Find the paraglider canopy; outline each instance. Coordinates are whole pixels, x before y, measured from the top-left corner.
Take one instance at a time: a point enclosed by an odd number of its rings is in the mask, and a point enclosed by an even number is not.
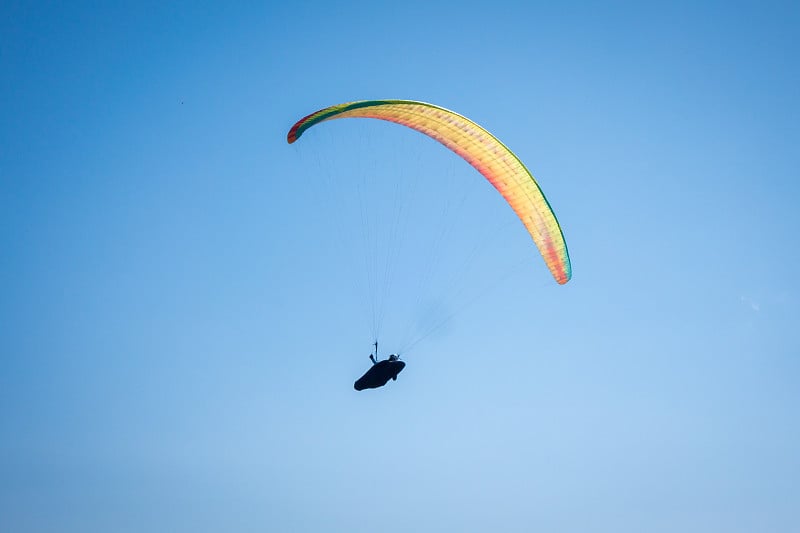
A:
[[[373,118],[392,122],[406,126],[429,136],[459,155],[480,172],[502,195],[520,219],[535,243],[552,275],[559,284],[565,284],[570,280],[572,273],[568,250],[561,228],[551,207],[533,176],[517,156],[488,131],[469,119],[445,108],[422,102],[407,100],[371,100],[345,103],[328,107],[306,116],[297,122],[287,134],[287,141],[291,144],[298,140],[308,128],[325,121],[341,118]]]

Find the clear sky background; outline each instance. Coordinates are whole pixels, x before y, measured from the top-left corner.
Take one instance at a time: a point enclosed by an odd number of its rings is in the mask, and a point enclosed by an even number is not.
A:
[[[776,532],[800,531],[800,287],[797,280],[800,245],[798,5],[778,2],[425,2],[59,3],[5,1],[0,16],[0,532],[413,531]],[[429,139],[391,124],[343,121],[319,125],[291,147],[284,138],[293,121],[326,105],[374,97],[424,100],[458,111],[486,127],[513,149],[534,173],[560,219],[572,255],[574,277],[558,287],[512,212],[471,167]],[[408,365],[397,381],[380,390],[355,393],[351,383],[367,369],[372,331],[363,294],[364,227],[380,235],[396,206],[409,207],[381,335],[383,354],[400,345],[401,331],[433,317],[455,317],[404,355]],[[465,293],[442,290],[459,273]],[[448,243],[424,255],[438,234]],[[477,260],[463,261],[478,244]]]

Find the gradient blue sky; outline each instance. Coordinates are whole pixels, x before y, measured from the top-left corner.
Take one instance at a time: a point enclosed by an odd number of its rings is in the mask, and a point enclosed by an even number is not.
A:
[[[800,288],[796,277],[800,246],[798,4],[774,2],[401,3],[378,7],[375,2],[55,3],[5,1],[0,9],[0,440],[0,530],[11,532],[339,531],[784,532],[800,530]],[[352,283],[354,255],[331,228],[347,228],[352,187],[366,177],[376,202],[391,198],[389,184],[412,176],[429,186],[408,229],[411,243],[439,204],[424,203],[463,182],[472,203],[452,235],[453,250],[467,250],[488,223],[504,228],[474,269],[474,279],[487,279],[511,264],[530,268],[504,280],[409,354],[400,380],[381,390],[356,393],[351,384],[367,367],[370,333]],[[325,123],[289,147],[284,135],[297,118],[330,104],[373,97],[427,100],[465,114],[494,132],[529,165],[557,212],[570,247],[575,277],[563,288],[553,283],[527,237],[472,169],[433,142],[389,124]],[[412,280],[428,260],[405,249],[390,307],[415,316]],[[349,137],[367,145],[363,164],[343,147]],[[459,263],[458,253],[443,250],[443,265]],[[342,185],[329,196],[320,193],[324,181]]]

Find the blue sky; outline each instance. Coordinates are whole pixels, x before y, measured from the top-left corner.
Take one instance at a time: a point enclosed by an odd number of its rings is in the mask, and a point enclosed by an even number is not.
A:
[[[568,3],[280,3],[70,3],[5,2],[0,12],[0,284],[0,531],[445,531],[784,532],[800,529],[800,387],[798,252],[798,6],[779,2]],[[284,137],[295,120],[326,105],[373,97],[425,100],[461,112],[493,132],[527,163],[559,216],[571,253],[574,277],[565,287],[556,285],[510,210],[467,164],[426,138],[390,124],[340,121],[318,126],[290,147]],[[404,332],[457,311],[453,319],[407,353],[404,374],[384,389],[356,393],[351,383],[366,370],[372,333],[364,280],[365,235],[386,235],[398,206],[404,207],[403,242],[380,239],[398,253],[380,336],[387,352],[397,348]],[[369,223],[358,222],[364,204]]]

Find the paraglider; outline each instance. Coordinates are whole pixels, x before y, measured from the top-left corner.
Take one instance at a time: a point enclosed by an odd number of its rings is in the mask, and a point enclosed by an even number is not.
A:
[[[429,136],[460,156],[482,174],[502,196],[518,217],[534,242],[552,276],[558,284],[565,284],[571,279],[572,270],[565,238],[551,206],[533,176],[517,156],[492,134],[468,118],[447,109],[428,103],[409,100],[371,100],[350,102],[328,107],[310,114],[296,122],[287,134],[288,144],[295,143],[310,127],[325,121],[341,118],[371,118],[397,123]],[[394,381],[406,365],[395,354],[382,361],[377,360],[377,342],[375,342],[375,354],[370,355],[373,365],[354,385],[355,390],[383,387],[390,379]]]
[[[355,390],[360,391],[366,389],[372,389],[381,387],[387,384],[389,380],[396,380],[398,374],[405,368],[405,362],[401,361],[396,354],[390,355],[388,359],[379,361],[377,359],[377,353],[378,343],[374,342],[375,354],[370,354],[369,358],[373,363],[369,370],[360,378],[354,384]]]

